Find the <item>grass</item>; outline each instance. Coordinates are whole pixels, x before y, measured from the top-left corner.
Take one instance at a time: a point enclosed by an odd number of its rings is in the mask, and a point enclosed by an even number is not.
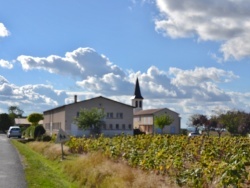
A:
[[[64,151],[66,155],[66,159],[61,162],[59,162],[61,158],[61,148],[59,144],[40,142],[31,142],[26,144],[22,144],[15,141],[12,143],[14,143],[25,159],[26,169],[26,174],[29,187],[58,187],[63,188],[77,187],[75,184],[69,182],[73,182],[77,183],[78,187],[93,188],[128,188],[126,187],[134,188],[169,187],[177,187],[168,178],[148,172],[141,171],[141,170],[129,167],[124,161],[113,161],[103,156],[101,152],[90,153],[82,155],[73,155],[69,153],[66,146],[64,146]]]
[[[25,174],[28,187],[33,188],[59,188],[57,187],[64,188],[73,188],[77,187],[76,183],[72,183],[65,175],[62,170],[62,166],[58,161],[57,163],[47,159],[40,154],[32,150],[28,145],[24,144],[21,143],[15,140],[12,140],[12,142],[19,151],[20,154],[22,155],[23,161],[25,168]]]

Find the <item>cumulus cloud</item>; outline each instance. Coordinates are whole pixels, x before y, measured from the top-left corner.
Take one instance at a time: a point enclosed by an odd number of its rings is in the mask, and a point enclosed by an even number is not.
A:
[[[209,68],[199,67],[200,68],[196,68],[193,70],[183,70],[176,68],[170,68],[169,73],[169,74],[174,76],[171,81],[183,94],[185,96],[188,98],[194,98],[195,100],[202,101],[228,101],[231,99],[230,98],[227,93],[226,93],[221,89],[218,86],[219,83],[227,83],[239,77],[235,75],[234,76],[233,72],[219,69],[213,67]]]
[[[111,63],[105,56],[97,53],[94,49],[88,48],[79,48],[71,52],[67,52],[64,57],[55,56],[41,57],[19,56],[18,59],[21,63],[24,70],[41,69],[53,73],[61,75],[69,75],[80,78],[76,81],[76,85],[86,91],[97,93],[101,93],[108,96],[113,95],[132,95],[135,81],[137,77],[140,77],[140,83],[144,93],[147,98],[166,98],[166,97],[175,99],[186,98],[192,98],[199,101],[230,100],[230,98],[223,90],[218,87],[218,84],[228,82],[237,78],[232,72],[214,68],[196,68],[193,70],[184,70],[172,67],[167,71],[163,71],[154,66],[150,67],[145,73],[129,71],[124,71],[116,65]]]
[[[1,59],[0,60],[0,67],[7,68],[8,69],[12,69],[13,68],[13,64],[12,64],[9,62],[5,60]]]
[[[54,74],[70,76],[76,78],[75,83],[78,87],[78,95],[79,100],[87,99],[102,95],[107,97],[127,104],[131,104],[130,98],[133,94],[136,78],[139,78],[142,94],[144,98],[144,108],[164,108],[166,107],[179,113],[183,120],[186,121],[188,116],[197,113],[209,114],[216,109],[228,109],[237,108],[238,104],[245,109],[248,109],[249,94],[231,93],[223,90],[221,86],[230,82],[236,81],[239,77],[232,72],[212,67],[208,68],[202,67],[198,67],[188,70],[172,67],[167,70],[161,70],[155,66],[151,66],[145,72],[129,70],[124,71],[116,65],[110,62],[108,58],[99,54],[94,50],[90,48],[79,48],[71,52],[67,52],[64,57],[56,56],[42,57],[20,56],[18,58],[24,70],[29,71],[36,69],[40,69]],[[25,106],[35,106],[31,104],[40,104],[32,108],[39,108],[45,110],[68,103],[73,102],[73,95],[77,94],[75,91],[56,91],[51,85],[26,85],[18,87],[9,83],[4,77],[0,77],[0,100],[9,97],[10,101],[14,101]]]
[[[5,108],[6,112],[9,106],[18,106],[25,111],[26,115],[27,114],[34,112],[41,112],[41,113],[45,110],[61,105],[65,103],[65,100],[68,96],[65,91],[56,91],[52,86],[40,84],[38,85],[31,85],[17,86],[13,84],[9,83],[9,81],[2,76],[0,76],[0,99],[1,109]]]
[[[124,92],[123,87],[132,87],[132,85],[126,81],[125,72],[120,68],[118,66],[111,63],[108,58],[103,55],[98,54],[94,49],[90,48],[79,48],[71,52],[67,52],[64,57],[57,56],[53,55],[46,57],[42,57],[20,56],[16,59],[21,63],[23,69],[27,71],[34,69],[39,69],[47,71],[54,74],[63,75],[69,76],[82,79],[78,81],[75,83],[80,87],[81,87],[87,90],[97,91],[101,91],[107,93],[115,91],[118,92]]]
[[[10,33],[4,25],[3,23],[0,23],[0,37],[6,37],[10,35]]]
[[[161,14],[155,21],[155,26],[156,30],[170,37],[175,38],[198,37],[199,40],[209,41],[218,41],[222,42],[220,49],[224,56],[224,60],[227,60],[231,58],[238,59],[250,56],[250,45],[246,42],[250,36],[249,30],[250,28],[250,22],[249,1],[245,0],[238,1],[230,0],[221,0],[219,1],[215,0],[201,1],[191,0],[187,1],[175,0],[176,1],[168,0],[156,0],[157,6]]]
[[[85,79],[90,76],[100,77],[111,72],[123,76],[123,72],[118,66],[114,65],[103,55],[98,54],[94,49],[90,48],[79,48],[71,52],[67,52],[64,57],[53,55],[46,57],[36,57],[21,55],[17,59],[21,64],[23,69],[27,71],[34,69],[39,69],[47,71],[51,73],[69,76],[73,77],[77,77]]]

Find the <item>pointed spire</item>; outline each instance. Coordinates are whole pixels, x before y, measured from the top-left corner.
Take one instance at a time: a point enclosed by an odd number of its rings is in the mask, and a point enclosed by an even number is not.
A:
[[[137,77],[134,93],[134,98],[137,99],[143,99],[143,96],[142,98],[141,93],[138,79]]]

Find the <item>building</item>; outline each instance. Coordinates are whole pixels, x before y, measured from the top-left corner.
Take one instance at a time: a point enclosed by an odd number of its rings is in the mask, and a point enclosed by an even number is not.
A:
[[[135,108],[134,109],[134,117],[133,122],[134,128],[146,133],[146,134],[159,133],[160,133],[160,129],[157,129],[155,125],[154,124],[154,118],[159,115],[166,114],[170,115],[174,120],[172,124],[164,127],[163,132],[165,134],[180,134],[181,128],[181,119],[179,116],[179,114],[167,108],[153,109],[151,109],[143,110],[143,99],[144,99],[141,94],[138,78],[137,78],[134,92],[134,96],[132,98],[132,104]]]
[[[15,125],[22,126],[26,126],[27,127],[31,125],[31,124],[27,119],[27,117],[22,117],[18,118],[15,118]],[[38,125],[43,125],[43,120],[40,120],[38,123]]]
[[[90,109],[95,107],[103,109],[106,115],[106,117],[102,120],[101,133],[106,136],[113,136],[121,134],[133,135],[133,106],[127,105],[101,96],[94,98],[77,102],[77,97],[76,95],[74,103],[69,104],[45,111],[44,112],[44,118],[43,122],[47,133],[54,134],[52,133],[57,133],[60,128],[70,135],[80,137],[84,135],[88,137],[91,133],[91,129],[85,130],[79,129],[77,125],[74,123],[74,119],[79,115],[80,109]]]
[[[79,115],[80,109],[84,109],[99,108],[103,109],[106,115],[102,122],[100,133],[106,136],[113,136],[123,134],[129,135],[133,135],[134,129],[138,129],[143,132],[147,134],[157,133],[161,130],[159,128],[158,130],[154,124],[154,118],[159,115],[167,114],[174,118],[173,124],[164,127],[163,133],[168,134],[180,134],[180,119],[179,114],[167,108],[149,109],[143,110],[143,98],[141,94],[139,82],[137,77],[135,86],[134,95],[131,99],[132,105],[129,105],[106,98],[101,96],[94,98],[86,100],[81,101],[77,102],[77,96],[75,96],[75,101],[72,103],[48,110],[43,113],[44,117],[43,124],[45,128],[47,133],[53,134],[58,132],[60,128],[70,135],[75,136],[89,136],[91,133],[91,129],[85,130],[79,129],[77,125],[74,123],[74,119]]]

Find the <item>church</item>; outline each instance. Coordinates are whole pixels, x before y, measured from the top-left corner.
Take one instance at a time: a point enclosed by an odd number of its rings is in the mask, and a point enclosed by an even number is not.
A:
[[[132,105],[125,104],[102,96],[97,97],[80,101],[78,101],[76,94],[74,97],[74,102],[70,104],[63,105],[43,112],[44,118],[43,125],[46,130],[47,134],[57,134],[60,129],[64,131],[69,135],[79,137],[86,136],[90,136],[92,132],[91,128],[84,130],[79,128],[75,123],[74,119],[79,116],[80,109],[84,109],[99,108],[104,110],[105,116],[101,121],[100,130],[100,134],[103,134],[105,136],[114,136],[122,134],[127,135],[134,135],[134,129],[139,129],[147,134],[157,133],[158,130],[154,127],[154,117],[165,113],[170,115],[174,118],[174,122],[170,126],[166,126],[163,130],[163,133],[178,134],[180,133],[180,118],[177,113],[166,108],[160,109],[151,109],[143,110],[143,98],[141,94],[140,89],[138,77],[136,81],[134,95],[132,99]]]

